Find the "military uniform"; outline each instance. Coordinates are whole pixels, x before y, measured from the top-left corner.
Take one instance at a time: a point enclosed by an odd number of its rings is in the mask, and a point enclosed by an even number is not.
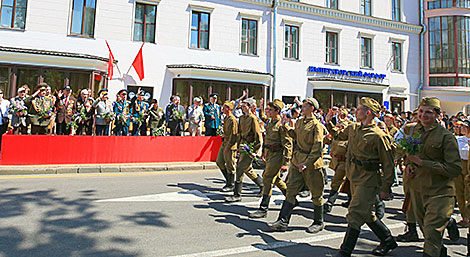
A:
[[[130,122],[130,106],[131,102],[127,100],[120,100],[113,103],[113,110],[116,115],[115,124],[115,135],[120,136],[127,136],[128,134]]]
[[[205,123],[204,121],[205,131],[205,135],[208,136],[217,136],[217,131],[220,125],[221,113],[220,106],[216,103],[212,104],[214,103],[208,102],[210,103],[205,104],[203,108]],[[212,94],[211,97],[215,96],[215,94]],[[212,119],[213,116],[216,119]]]
[[[65,95],[60,98],[58,98],[55,104],[56,116],[56,134],[61,135],[69,135],[71,132],[71,127],[67,125],[74,119],[74,114],[77,113],[76,99],[71,96],[65,96]]]
[[[288,128],[284,125],[282,123],[280,118],[273,118],[267,122],[266,133],[264,139],[263,149],[266,162],[266,166],[263,175],[263,196],[259,210],[249,215],[252,218],[259,218],[266,217],[273,186],[276,185],[285,196],[287,192],[287,186],[281,177],[280,170],[282,166],[287,166],[290,161],[292,154],[292,139],[288,133]],[[279,107],[280,111],[284,105],[282,101],[275,99],[273,104]]]
[[[350,256],[356,244],[362,226],[365,222],[381,241],[380,245],[372,251],[374,255],[384,255],[392,249],[398,247],[392,236],[390,231],[383,222],[377,219],[373,211],[377,195],[380,192],[390,193],[394,177],[394,160],[392,146],[388,136],[373,122],[369,124],[355,123],[348,126],[344,131],[340,131],[330,122],[326,126],[334,138],[338,140],[348,140],[348,145],[353,147],[349,147],[346,154],[346,175],[350,182],[352,197],[347,214],[348,226],[346,234],[338,256]],[[359,103],[377,114],[380,110],[380,106],[374,99],[363,97]],[[384,172],[381,175],[380,169]]]
[[[25,98],[25,104],[28,108],[28,115],[29,123],[31,123],[31,134],[47,134],[47,129],[49,125],[51,120],[52,110],[53,106],[52,99],[46,96],[43,97],[39,96],[34,97],[30,96]]]
[[[134,99],[131,104],[132,120],[132,125],[133,125],[131,134],[134,136],[138,136],[139,135],[143,136],[147,136],[147,121],[149,108],[149,104],[147,102],[138,100],[139,99]],[[136,98],[138,97],[137,95]]]
[[[248,113],[250,114],[245,114],[239,118],[238,129],[239,134],[238,141],[238,147],[240,148],[244,145],[248,145],[253,144],[253,152],[257,153],[261,146],[261,136],[259,120],[253,113]],[[235,181],[234,196],[226,198],[226,201],[230,202],[234,202],[241,201],[241,194],[243,178],[245,174],[260,188],[261,192],[263,188],[262,178],[254,172],[252,167],[253,157],[247,153],[241,152],[236,166],[236,176]]]
[[[156,110],[153,106],[149,111],[149,125],[151,136],[157,136],[157,129],[161,128],[163,126],[165,119],[165,117],[163,109],[160,107],[159,106]]]
[[[79,124],[78,123],[77,133],[75,134],[79,135],[83,134],[84,131],[86,135],[92,135],[93,131],[93,116],[95,113],[95,109],[91,107],[94,102],[93,98],[89,98],[84,100],[81,97],[76,103],[76,108],[77,112],[81,115],[82,113],[85,117],[85,119],[81,120]],[[89,104],[88,108],[87,104]]]
[[[237,120],[231,111],[229,116],[228,114],[224,119],[223,127],[222,144],[219,151],[216,161],[217,166],[219,167],[223,175],[226,180],[226,184],[221,191],[228,192],[234,190],[235,171],[235,167],[237,144],[238,139],[237,137],[238,131],[238,127]],[[234,105],[230,102],[226,102],[225,105],[228,105],[232,110]]]
[[[294,130],[289,130],[289,134],[294,140],[293,156],[291,162],[287,184],[287,189],[286,198],[281,209],[279,216],[276,222],[268,224],[273,230],[280,231],[285,231],[287,229],[291,214],[297,203],[296,197],[299,192],[303,189],[304,185],[308,185],[311,193],[311,198],[314,204],[314,221],[312,225],[307,228],[307,232],[314,233],[318,232],[323,229],[324,225],[323,220],[323,204],[324,178],[322,170],[324,166],[323,157],[323,144],[324,130],[322,125],[314,116],[307,118],[303,117],[296,121]],[[318,102],[313,98],[308,98],[304,101],[308,102],[318,110]],[[307,168],[301,172],[298,168],[298,164],[304,164]]]
[[[410,189],[410,194],[413,210],[419,225],[425,237],[424,248],[424,256],[439,256],[445,252],[442,242],[443,232],[448,225],[455,205],[455,185],[454,178],[461,174],[461,163],[457,143],[455,137],[448,131],[437,123],[428,127],[421,126],[421,123],[412,123],[404,126],[404,134],[416,136],[421,134],[422,146],[421,151],[415,155],[423,161],[422,166],[414,167],[414,176],[409,178],[407,182]],[[421,102],[420,106],[430,106],[438,108],[436,104],[436,98],[423,98]],[[441,247],[443,251],[441,254]]]

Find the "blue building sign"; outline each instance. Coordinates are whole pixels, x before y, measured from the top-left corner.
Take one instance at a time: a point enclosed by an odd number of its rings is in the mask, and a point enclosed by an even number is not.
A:
[[[310,66],[308,68],[308,72],[313,73],[319,73],[329,75],[336,75],[350,77],[358,79],[371,79],[382,80],[386,78],[386,74],[381,74],[370,72],[355,71],[336,69],[320,67]]]

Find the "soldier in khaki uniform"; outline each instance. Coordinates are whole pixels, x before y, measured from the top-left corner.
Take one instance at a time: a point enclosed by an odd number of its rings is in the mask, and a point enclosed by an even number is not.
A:
[[[241,195],[242,185],[244,174],[246,174],[260,189],[261,193],[263,190],[263,183],[262,178],[253,171],[252,164],[254,156],[254,153],[258,152],[261,146],[261,134],[259,120],[251,111],[251,106],[255,106],[255,99],[249,98],[242,101],[241,107],[244,114],[239,119],[238,129],[239,133],[238,140],[239,151],[243,145],[253,144],[253,156],[247,153],[241,152],[236,167],[236,175],[234,191],[234,195],[226,198],[226,202],[238,202],[242,200]]]
[[[53,112],[53,104],[52,99],[46,96],[47,90],[47,83],[42,83],[37,86],[37,91],[31,96],[25,98],[25,104],[28,108],[28,118],[31,124],[31,134],[35,135],[36,134],[42,135],[47,134],[47,129],[50,123]]]
[[[327,128],[335,139],[340,140],[348,140],[348,150],[346,154],[347,161],[346,166],[346,175],[351,184],[352,199],[347,213],[348,226],[344,240],[337,256],[350,256],[355,247],[362,226],[365,222],[368,226],[381,241],[380,245],[371,252],[375,255],[384,256],[391,250],[398,247],[390,231],[384,223],[376,217],[372,210],[376,200],[376,196],[380,191],[380,198],[383,199],[389,198],[394,177],[394,163],[392,146],[388,136],[378,127],[374,120],[381,107],[377,101],[371,98],[362,97],[356,113],[356,118],[358,122],[350,125],[343,131],[336,129],[331,122],[332,116],[332,111],[326,116]],[[384,172],[382,176],[380,169]]]
[[[449,222],[455,205],[455,184],[454,179],[461,174],[461,163],[457,143],[455,137],[448,131],[437,123],[437,118],[440,112],[440,101],[434,97],[426,97],[421,100],[418,111],[418,122],[409,124],[404,127],[404,133],[416,137],[421,134],[422,146],[421,151],[415,155],[406,154],[406,176],[408,176],[408,183],[413,210],[425,238],[423,256],[447,256],[447,252],[442,242],[443,232],[447,226],[449,234],[451,240],[457,240],[459,236],[455,221]]]
[[[289,162],[292,154],[292,139],[288,134],[288,128],[282,124],[280,113],[285,104],[281,100],[275,99],[274,101],[267,104],[266,111],[267,116],[270,120],[267,122],[266,133],[263,148],[266,161],[266,167],[263,176],[263,197],[259,209],[255,212],[250,214],[250,218],[262,218],[266,217],[270,199],[272,192],[273,184],[276,185],[286,196],[287,186],[280,176],[281,171],[287,171]]]
[[[314,111],[320,107],[317,100],[313,98],[307,98],[302,105],[302,111],[303,117],[297,121],[293,130],[289,130],[289,133],[294,140],[294,149],[287,184],[287,193],[280,212],[277,221],[267,224],[273,231],[286,231],[289,223],[290,217],[296,204],[296,195],[301,191],[306,183],[310,190],[313,203],[314,203],[314,220],[312,225],[307,228],[307,232],[312,233],[316,233],[324,229],[323,214],[323,202],[324,180],[322,169],[324,167],[323,158],[323,142],[324,132],[322,124],[315,118]]]
[[[338,192],[340,187],[343,183],[345,179],[345,171],[346,155],[348,144],[347,140],[342,141],[340,140],[332,139],[327,141],[331,146],[331,156],[332,158],[328,168],[332,169],[335,172],[331,182],[331,188],[327,202],[324,205],[324,212],[327,213],[331,212],[333,206],[338,197],[339,193]],[[336,127],[341,131],[345,129],[351,123],[347,120],[342,120],[336,123]]]
[[[237,140],[238,128],[237,121],[233,113],[234,104],[230,101],[226,101],[222,107],[222,111],[225,115],[223,126],[222,145],[219,151],[216,162],[217,165],[220,169],[223,175],[226,180],[226,185],[222,189],[223,192],[228,192],[234,190],[235,169],[235,165],[237,144]]]

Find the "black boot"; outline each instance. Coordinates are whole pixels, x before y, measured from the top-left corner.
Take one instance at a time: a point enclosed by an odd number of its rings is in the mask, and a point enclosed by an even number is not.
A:
[[[337,191],[331,190],[327,201],[324,205],[324,213],[328,213],[331,212],[333,206],[339,195]]]
[[[419,239],[416,227],[416,223],[407,223],[407,231],[403,234],[398,236],[397,239],[398,242],[418,242],[419,240]]]
[[[351,194],[347,194],[348,198],[348,200],[340,205],[343,206],[341,207],[348,208],[352,198]]]
[[[240,182],[236,182],[234,188],[234,195],[225,198],[226,202],[240,202],[242,200],[241,193],[242,187],[242,183]]]
[[[465,256],[469,257],[470,255],[470,235],[468,232],[467,235],[467,255]]]
[[[278,218],[276,222],[268,223],[268,227],[274,231],[285,232],[288,228],[288,224],[292,213],[295,205],[285,200],[284,201]]]
[[[260,190],[258,194],[257,193],[257,197],[261,197],[263,195],[263,191],[264,187],[262,177],[260,176],[258,176],[254,181],[257,186],[258,186]]]
[[[250,218],[264,218],[268,215],[267,214],[270,198],[270,196],[268,195],[263,195],[260,206],[258,210],[254,212],[249,215]]]
[[[449,239],[452,241],[458,241],[460,235],[459,232],[456,220],[454,218],[450,218],[449,224],[448,224],[446,228],[448,232]]]
[[[235,174],[233,174],[227,173],[227,184],[223,187],[221,191],[224,192],[229,192],[234,190],[234,186]]]
[[[306,231],[309,233],[317,233],[323,230],[325,225],[324,226],[323,217],[323,205],[314,205],[314,221],[312,225],[308,227]]]
[[[439,257],[445,257],[449,256],[447,254],[447,248],[443,245],[442,245]]]
[[[227,170],[225,169],[221,169],[221,173],[222,173],[226,181],[226,185],[228,181],[227,174]]]
[[[388,228],[381,220],[377,219],[375,222],[366,223],[369,227],[380,240],[381,241],[380,245],[375,248],[372,252],[373,255],[380,256],[384,256],[390,251],[394,249],[398,246],[389,229]]]
[[[354,249],[360,233],[360,231],[352,228],[348,226],[344,239],[342,245],[341,243],[340,252],[335,256],[338,257],[350,257]]]
[[[385,213],[385,203],[381,200],[380,199],[378,195],[376,197],[375,210],[375,214],[377,218],[381,220],[384,217]]]

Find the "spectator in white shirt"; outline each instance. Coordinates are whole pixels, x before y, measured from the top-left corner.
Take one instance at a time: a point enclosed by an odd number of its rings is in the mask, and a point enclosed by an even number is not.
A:
[[[466,175],[467,177],[468,171],[469,148],[470,132],[470,121],[466,120],[461,123],[461,132],[463,136],[458,136],[457,139],[460,156],[462,163],[462,172],[459,176],[455,178],[456,194],[456,198],[460,211],[462,218],[463,219],[457,223],[463,227],[468,227],[470,224],[470,213],[467,213],[466,206],[470,200],[470,188],[466,185],[465,180]]]
[[[3,90],[0,89],[0,113],[1,117],[0,122],[0,150],[1,148],[2,135],[8,130],[9,122],[9,115],[8,117],[10,103],[8,100],[4,99],[3,98]]]
[[[201,136],[202,132],[202,126],[204,119],[204,114],[202,106],[202,99],[198,97],[195,97],[193,101],[194,104],[188,108],[189,128],[189,132],[191,136]]]

